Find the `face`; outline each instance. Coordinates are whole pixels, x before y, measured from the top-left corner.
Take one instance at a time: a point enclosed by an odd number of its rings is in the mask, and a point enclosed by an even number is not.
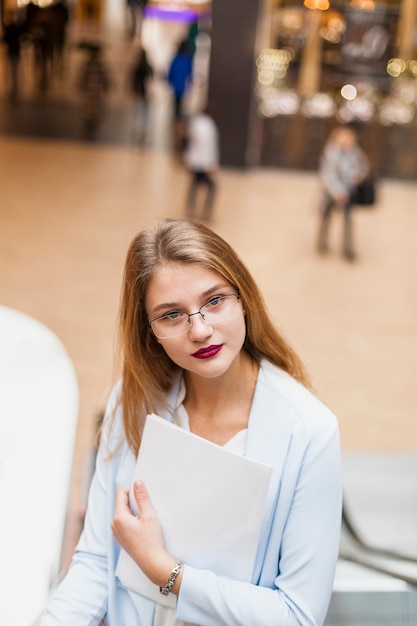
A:
[[[172,361],[188,372],[206,378],[215,378],[226,373],[230,367],[238,363],[246,333],[245,315],[240,301],[237,301],[230,316],[214,325],[210,325],[202,319],[201,315],[193,315],[187,332],[176,337],[157,339]],[[160,268],[150,282],[146,298],[146,309],[149,321],[166,314],[178,311],[188,313],[194,313],[213,298],[238,292],[235,288],[218,273],[197,264],[168,263]]]
[[[338,142],[342,149],[344,150],[348,150],[352,148],[355,144],[356,142],[356,138],[353,132],[348,129],[344,129],[340,131],[338,138]]]

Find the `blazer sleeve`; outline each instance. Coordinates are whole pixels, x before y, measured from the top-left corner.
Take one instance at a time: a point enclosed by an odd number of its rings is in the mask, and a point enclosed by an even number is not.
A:
[[[332,590],[339,548],[342,490],[339,437],[337,425],[333,420],[325,429],[321,428],[307,445],[295,450],[293,442],[288,454],[289,459],[282,478],[277,507],[263,566],[265,572],[276,572],[269,577],[261,575],[261,584],[257,585],[221,578],[209,571],[198,570],[185,565],[180,592],[177,603],[177,619],[203,626],[246,626],[251,623],[260,626],[322,626],[327,612]]]
[[[108,547],[112,541],[110,534],[110,522],[113,509],[112,505],[113,499],[109,490],[114,481],[114,468],[116,457],[109,457],[109,442],[108,438],[109,428],[104,428],[96,460],[96,466],[89,493],[87,512],[83,530],[74,554],[68,573],[59,586],[40,621],[39,626],[97,626],[105,615],[107,611],[108,585]],[[114,397],[109,401],[104,420],[106,424],[110,424],[114,403]]]

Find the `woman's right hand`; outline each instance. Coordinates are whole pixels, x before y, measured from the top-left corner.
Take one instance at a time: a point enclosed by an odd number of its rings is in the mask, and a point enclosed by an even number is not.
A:
[[[166,551],[159,522],[152,506],[145,486],[142,481],[136,481],[134,485],[134,493],[140,514],[136,516],[132,511],[129,504],[129,489],[117,489],[116,494],[115,510],[111,526],[114,537],[119,544],[134,560],[150,580],[159,586],[165,585],[175,564],[175,559]],[[173,592],[178,591],[180,580],[179,576],[174,587]]]

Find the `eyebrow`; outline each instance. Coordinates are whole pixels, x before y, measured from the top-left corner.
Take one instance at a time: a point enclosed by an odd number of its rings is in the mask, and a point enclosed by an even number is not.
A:
[[[182,310],[181,305],[178,304],[178,302],[167,302],[156,305],[152,310],[152,315],[154,315],[161,311],[165,309],[169,309],[174,308]],[[201,293],[201,298],[207,298],[212,295],[218,291],[229,287],[229,283],[225,282],[216,284],[212,287]],[[231,285],[229,289],[234,289]]]

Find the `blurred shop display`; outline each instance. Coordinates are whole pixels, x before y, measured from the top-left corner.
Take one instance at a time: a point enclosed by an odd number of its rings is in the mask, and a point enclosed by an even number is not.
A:
[[[352,2],[330,2],[319,0],[306,0],[304,4],[296,3],[279,5],[272,19],[272,43],[276,46],[262,50],[257,59],[257,84],[258,110],[262,117],[294,114],[299,111],[308,116],[322,118],[335,116],[339,122],[369,121],[375,117],[383,124],[408,124],[414,117],[417,104],[417,59],[404,60],[398,57],[397,38],[399,19],[399,7],[393,4],[382,5],[372,1]],[[317,74],[316,84],[303,82],[303,70],[308,75]],[[307,8],[324,9],[327,3],[328,10],[310,12]],[[310,54],[306,58],[305,51],[307,46]],[[311,20],[312,12],[316,16]]]
[[[392,146],[395,155],[401,126],[407,134],[410,154],[416,150],[414,128],[417,118],[417,48],[415,40],[417,5],[411,0],[379,2],[375,0],[281,0],[274,3],[269,42],[270,46],[261,50],[256,59],[257,78],[255,87],[258,115],[263,121],[263,144],[261,165],[278,165],[314,169],[317,165],[318,154],[324,137],[334,125],[347,123],[355,124],[365,141],[376,142],[381,153],[385,146]],[[401,167],[407,177],[415,177],[415,165],[404,154],[401,158]],[[278,154],[278,136],[280,145],[283,141],[291,139],[291,148]],[[381,159],[381,155],[375,154],[376,158],[389,174],[397,175],[399,167],[393,173]],[[408,40],[403,37],[405,25],[408,30]],[[395,130],[395,138],[388,133],[391,128]],[[289,123],[288,117],[294,118],[294,123]]]

